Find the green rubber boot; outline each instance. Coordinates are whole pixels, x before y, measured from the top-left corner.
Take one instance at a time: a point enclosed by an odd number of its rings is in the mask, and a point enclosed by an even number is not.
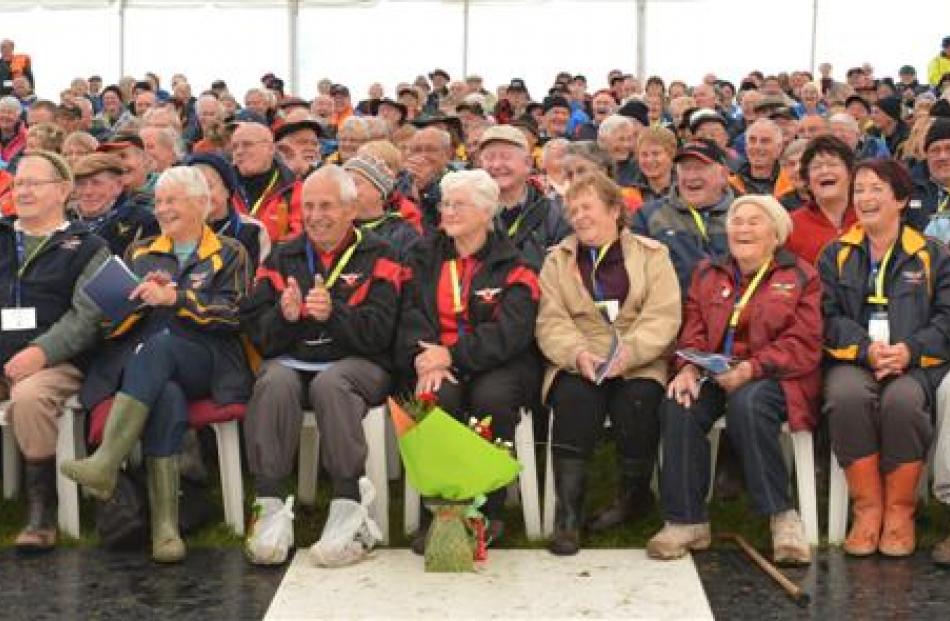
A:
[[[152,543],[152,560],[161,563],[174,563],[185,559],[186,549],[178,530],[179,484],[178,455],[167,457],[147,457],[147,482],[150,511]]]
[[[86,488],[96,498],[105,501],[111,498],[115,490],[118,470],[141,436],[147,419],[149,410],[148,406],[133,398],[119,392],[114,399],[103,434],[102,442],[93,455],[84,459],[64,462],[61,466],[62,473]]]

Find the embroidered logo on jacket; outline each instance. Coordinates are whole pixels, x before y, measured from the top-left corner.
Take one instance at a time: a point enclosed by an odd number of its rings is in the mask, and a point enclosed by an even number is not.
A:
[[[64,250],[68,250],[72,251],[77,249],[81,245],[82,241],[79,237],[71,236],[64,239],[60,242],[60,247]]]
[[[905,283],[911,285],[920,285],[923,283],[925,275],[924,270],[919,270],[917,271],[905,271],[902,273]]]
[[[339,279],[349,288],[355,287],[362,276],[362,272],[355,272],[353,273],[340,273]]]
[[[485,288],[472,292],[479,297],[482,303],[489,304],[495,303],[497,301],[497,297],[503,289],[500,288]]]
[[[199,289],[203,287],[206,279],[208,275],[206,272],[198,272],[189,274],[190,283],[190,289]]]

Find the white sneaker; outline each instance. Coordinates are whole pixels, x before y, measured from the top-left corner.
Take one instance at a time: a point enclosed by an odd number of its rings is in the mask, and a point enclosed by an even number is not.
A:
[[[379,528],[369,515],[368,508],[375,497],[375,491],[370,481],[363,476],[360,481],[361,502],[342,498],[332,500],[325,525],[320,538],[310,549],[310,558],[315,565],[323,567],[339,567],[356,563],[366,557],[377,542],[383,539]]]
[[[806,537],[803,524],[797,512],[793,508],[780,513],[772,515],[770,519],[770,525],[773,541],[773,555],[775,564],[809,564],[811,559],[811,550]]]
[[[265,565],[284,564],[294,543],[293,520],[294,516],[292,512],[294,497],[290,495],[284,503],[278,498],[268,497],[258,498],[254,506],[255,517],[251,525],[250,532],[245,545],[245,552],[251,563]]]

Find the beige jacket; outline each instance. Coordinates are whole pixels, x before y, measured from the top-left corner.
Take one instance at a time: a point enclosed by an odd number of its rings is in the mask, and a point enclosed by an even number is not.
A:
[[[653,379],[665,385],[668,378],[668,356],[673,348],[681,322],[681,300],[677,277],[665,246],[651,239],[639,236],[623,230],[620,237],[629,283],[629,293],[613,325],[633,355],[623,374],[624,379],[638,378]],[[598,309],[582,282],[576,263],[577,239],[572,234],[551,250],[546,259],[540,274],[541,299],[536,331],[537,341],[548,362],[542,392],[545,399],[556,374],[560,370],[577,373],[576,356],[585,349],[605,357],[612,341],[611,327]]]

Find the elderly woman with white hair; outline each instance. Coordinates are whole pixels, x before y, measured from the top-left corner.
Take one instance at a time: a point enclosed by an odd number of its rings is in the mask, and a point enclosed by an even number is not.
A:
[[[189,167],[174,167],[163,173],[157,182],[155,212],[162,234],[133,244],[126,253],[127,266],[140,281],[128,297],[138,303],[134,311],[114,324],[92,360],[79,397],[90,411],[111,398],[111,405],[100,446],[90,458],[63,463],[62,472],[88,489],[97,498],[107,500],[115,492],[118,468],[141,437],[147,465],[152,531],[152,558],[159,562],[177,562],[184,558],[185,548],[178,531],[178,454],[188,423],[188,402],[208,398],[221,405],[245,402],[252,382],[238,335],[238,303],[246,293],[249,276],[246,250],[236,241],[214,233],[205,223],[210,207],[209,188],[199,169]]]
[[[13,96],[5,96],[0,99],[0,170],[8,170],[11,174],[15,172],[16,163],[22,155],[26,148],[27,132],[26,123],[21,120],[23,108],[19,100]]]
[[[491,416],[494,437],[512,441],[520,407],[535,402],[540,379],[540,366],[533,339],[539,297],[538,278],[506,236],[494,231],[492,221],[499,205],[499,187],[483,169],[448,173],[441,179],[441,229],[417,243],[407,257],[408,280],[403,291],[401,317],[395,350],[401,372],[416,394],[434,393],[443,409],[463,422],[471,416]],[[489,520],[488,535],[491,540],[501,536],[504,490],[490,494],[483,510]],[[416,553],[423,553],[426,523],[411,544]]]
[[[792,227],[789,215],[773,196],[747,195],[734,201],[727,212],[728,255],[706,260],[695,269],[687,297],[678,348],[700,354],[675,360],[676,375],[669,384],[661,412],[663,456],[662,499],[665,527],[648,542],[647,551],[652,558],[673,559],[710,546],[711,536],[706,499],[710,478],[710,448],[706,435],[718,418],[726,416],[726,431],[742,462],[747,490],[755,511],[770,518],[774,558],[777,563],[810,563],[810,550],[801,520],[788,495],[788,476],[779,443],[782,425],[787,422],[792,431],[813,429],[817,422],[822,344],[821,284],[814,267],[782,248]],[[728,371],[709,363],[709,354],[718,354],[728,359]]]
[[[598,145],[608,152],[615,164],[616,172],[616,180],[619,185],[626,187],[634,186],[639,170],[635,155],[638,136],[643,125],[629,117],[617,114],[613,114],[605,119],[599,126],[597,141]]]

